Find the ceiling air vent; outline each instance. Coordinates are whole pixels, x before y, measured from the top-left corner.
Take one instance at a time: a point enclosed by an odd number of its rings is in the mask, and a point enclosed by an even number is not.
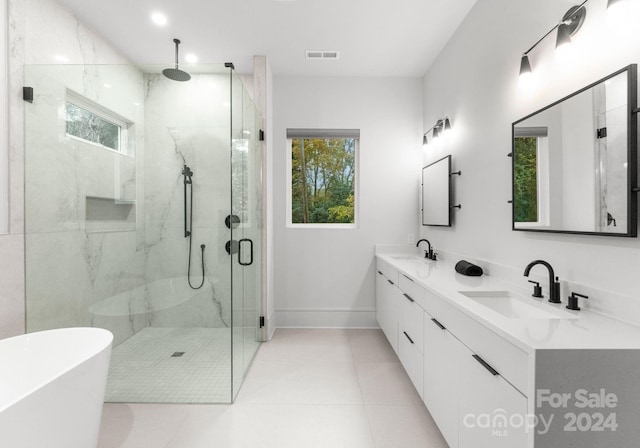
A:
[[[322,59],[327,60],[334,60],[339,59],[339,51],[306,51],[306,58],[310,60],[318,60]]]

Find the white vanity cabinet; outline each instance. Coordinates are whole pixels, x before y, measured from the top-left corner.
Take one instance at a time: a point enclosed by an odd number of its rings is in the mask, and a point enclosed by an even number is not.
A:
[[[390,344],[396,353],[398,353],[398,316],[400,312],[400,294],[398,288],[395,286],[398,281],[398,273],[387,264],[379,260],[377,264],[376,283],[376,318],[379,324]]]
[[[498,421],[516,415],[525,417],[527,412],[527,398],[521,391],[527,388],[528,357],[525,353],[455,308],[384,261],[378,260],[377,267],[376,314],[380,325],[447,442],[451,448],[526,448],[528,442],[524,427],[487,429],[486,422]]]
[[[500,297],[499,292],[508,290],[510,285],[490,276],[475,278],[461,277],[447,261],[430,262],[408,256],[379,254],[377,258],[377,317],[380,324],[450,448],[562,448],[571,446],[589,448],[638,446],[640,438],[640,386],[640,328],[592,311],[568,312],[561,306],[523,300],[518,303],[544,309],[556,317],[518,317],[484,305],[472,297]]]
[[[378,261],[377,266],[376,289],[376,316],[379,324],[408,374],[420,396],[423,396],[423,309],[415,302],[422,299],[425,290],[408,277],[400,274],[386,263]]]
[[[423,366],[424,362],[423,349],[423,320],[424,311],[417,303],[423,300],[424,293],[424,289],[418,285],[411,279],[403,274],[399,274],[399,279],[398,284],[400,296],[400,310],[398,324],[399,349],[398,354],[400,360],[408,374],[420,396],[423,397]]]
[[[430,292],[425,291],[424,344],[424,402],[451,448],[527,448],[527,437],[524,424],[512,429],[507,422],[512,418],[516,424],[527,415],[527,398],[502,375],[499,369],[503,368],[511,375],[522,374],[520,378],[512,377],[516,383],[526,385],[527,377],[527,358],[525,353],[474,321]],[[506,418],[507,425],[501,426]],[[491,364],[486,358],[496,363]]]
[[[458,383],[458,448],[515,448],[527,446],[527,435],[525,426],[527,411],[527,399],[488,364],[462,344],[457,354],[459,358],[457,379]],[[490,423],[490,429],[486,428]]]
[[[459,368],[458,361],[461,357],[462,344],[435,318],[424,312],[424,379],[423,383],[424,393],[423,399],[433,418],[450,447],[458,447],[458,372]]]

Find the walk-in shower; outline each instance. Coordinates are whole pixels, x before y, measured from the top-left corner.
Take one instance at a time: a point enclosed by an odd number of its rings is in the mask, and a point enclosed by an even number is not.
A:
[[[164,76],[162,66],[140,68],[126,65],[26,65],[25,84],[34,90],[33,103],[25,103],[25,216],[27,331],[90,325],[114,332],[114,345],[106,395],[107,402],[227,403],[233,400],[260,342],[262,203],[262,143],[258,138],[262,120],[231,64],[211,65],[189,65],[190,81],[177,82]],[[224,223],[227,216],[235,216],[233,226]],[[228,254],[227,242],[240,248]]]

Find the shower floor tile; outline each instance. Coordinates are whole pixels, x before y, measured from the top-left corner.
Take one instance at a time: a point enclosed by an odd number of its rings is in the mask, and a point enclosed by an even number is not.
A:
[[[225,328],[163,328],[148,327],[138,333],[113,349],[105,399],[108,402],[169,403],[223,403],[231,401],[231,337],[230,330]]]

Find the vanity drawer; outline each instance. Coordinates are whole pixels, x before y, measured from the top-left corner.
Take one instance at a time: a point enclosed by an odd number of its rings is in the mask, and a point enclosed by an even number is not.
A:
[[[388,279],[392,281],[394,285],[398,285],[398,281],[399,273],[387,263],[379,259],[377,261],[377,270],[381,272]]]
[[[506,380],[526,396],[528,381],[528,355],[524,352],[503,338],[457,309],[432,293],[425,290],[425,309],[454,335],[460,341],[497,371]]]
[[[407,337],[412,340],[417,350],[421,353],[423,352],[423,335],[424,311],[418,304],[407,297],[407,294],[400,297],[399,333],[398,332],[399,337]]]
[[[403,274],[398,274],[398,284],[403,293],[407,295],[409,299],[415,301],[422,308],[424,304],[426,290],[407,276]]]
[[[422,353],[417,348],[415,339],[412,343],[406,335],[401,332],[399,333],[398,350],[398,356],[404,368],[419,394],[422,399],[423,397],[423,374],[424,358]]]

